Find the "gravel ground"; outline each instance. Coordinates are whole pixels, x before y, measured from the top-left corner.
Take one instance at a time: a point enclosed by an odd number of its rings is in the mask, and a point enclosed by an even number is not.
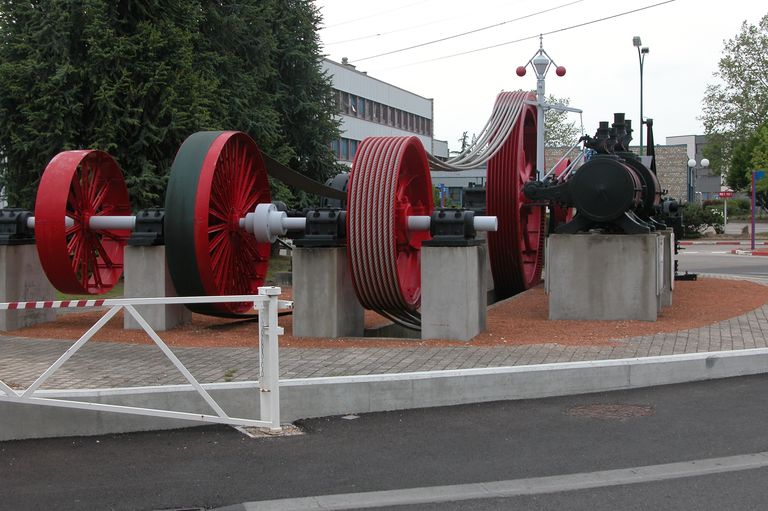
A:
[[[469,344],[477,346],[512,345],[538,343],[556,343],[570,345],[611,345],[613,340],[700,327],[740,315],[755,309],[768,302],[768,287],[746,281],[706,278],[697,281],[676,283],[672,307],[664,308],[657,322],[631,321],[551,321],[547,319],[547,298],[541,286],[494,305],[488,310],[488,330],[475,337]],[[243,335],[256,326],[253,320],[233,320],[194,315],[191,324],[162,334],[164,341],[173,346],[241,347],[250,345],[253,335]],[[285,335],[281,337],[281,346],[302,348],[433,346],[466,346],[467,343],[442,340],[342,339],[314,339],[292,337],[291,316],[283,316],[279,323],[285,327]],[[76,339],[92,325],[101,313],[97,311],[60,315],[56,321],[14,331],[12,335],[25,337],[57,339]],[[118,314],[93,340],[107,342],[152,343],[143,332],[122,330],[122,315]],[[372,312],[366,311],[366,327],[387,323],[385,319]],[[283,297],[290,299],[290,289],[284,289]]]

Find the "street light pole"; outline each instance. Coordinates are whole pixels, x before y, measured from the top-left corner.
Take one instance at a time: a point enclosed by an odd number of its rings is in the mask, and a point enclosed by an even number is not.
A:
[[[637,48],[640,70],[640,155],[643,156],[643,141],[644,133],[643,126],[645,122],[643,114],[643,70],[645,57],[649,52],[649,47],[641,47],[642,44],[640,36],[633,36],[633,45]]]
[[[708,168],[710,163],[708,159],[704,158],[701,160],[699,166],[694,158],[690,158],[687,163],[688,169],[688,202],[692,203],[697,200],[695,195],[702,192],[695,192],[696,184],[695,186],[696,178],[696,171],[697,167],[704,168]]]

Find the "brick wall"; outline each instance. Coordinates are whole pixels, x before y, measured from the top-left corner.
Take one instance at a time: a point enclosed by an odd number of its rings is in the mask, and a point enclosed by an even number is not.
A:
[[[667,190],[669,197],[684,201],[687,197],[687,149],[685,145],[656,145],[656,154],[657,175],[663,190]],[[557,162],[568,149],[564,147],[558,148],[546,147],[545,152],[545,165],[548,169]],[[632,149],[636,152],[640,148],[636,147]]]

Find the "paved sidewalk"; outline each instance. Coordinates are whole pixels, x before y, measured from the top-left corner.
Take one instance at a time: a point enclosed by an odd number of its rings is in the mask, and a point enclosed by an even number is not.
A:
[[[409,372],[480,367],[514,366],[561,362],[626,358],[768,347],[768,304],[747,314],[704,327],[613,341],[615,346],[570,346],[551,343],[514,346],[482,347],[343,348],[321,349],[283,348],[280,352],[282,378],[296,378]],[[155,346],[100,342],[88,343],[60,368],[42,388],[98,388],[186,383],[184,379]],[[24,388],[72,345],[71,341],[43,340],[0,336],[0,379],[17,388]],[[258,350],[254,348],[173,348],[174,352],[201,382],[243,381],[256,379],[258,371]]]

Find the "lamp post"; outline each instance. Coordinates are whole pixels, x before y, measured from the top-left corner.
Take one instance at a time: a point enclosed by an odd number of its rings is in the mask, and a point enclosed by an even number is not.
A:
[[[696,197],[695,186],[696,177],[695,172],[697,167],[697,163],[695,159],[692,158],[687,161],[688,171],[688,180],[687,199],[689,203],[693,203]],[[710,161],[705,158],[700,161],[700,168],[708,168]]]
[[[640,36],[633,36],[633,45],[637,48],[640,70],[640,155],[643,156],[643,126],[645,122],[643,115],[643,70],[645,57],[649,52],[649,47],[641,47],[642,44]]]
[[[536,95],[537,117],[536,148],[536,176],[537,180],[542,178],[545,170],[544,146],[545,130],[544,122],[545,110],[552,109],[560,111],[568,111],[582,113],[581,109],[576,109],[560,105],[549,104],[545,102],[545,79],[548,71],[553,64],[555,67],[555,72],[557,76],[562,77],[566,74],[566,68],[562,66],[557,66],[551,58],[543,48],[543,35],[540,35],[540,47],[537,53],[523,66],[518,66],[516,70],[517,76],[522,77],[526,75],[526,68],[530,65],[533,69],[537,79],[537,91]]]

